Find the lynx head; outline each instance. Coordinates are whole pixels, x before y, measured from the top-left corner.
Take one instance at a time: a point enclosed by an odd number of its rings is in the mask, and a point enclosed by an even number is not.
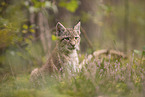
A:
[[[76,50],[74,49],[79,50],[80,38],[80,32],[81,34],[80,29],[80,21],[76,26],[75,24],[74,28],[65,28],[59,21],[56,26],[56,34],[59,38],[58,42],[59,48],[60,49],[65,51],[68,50],[66,51]]]

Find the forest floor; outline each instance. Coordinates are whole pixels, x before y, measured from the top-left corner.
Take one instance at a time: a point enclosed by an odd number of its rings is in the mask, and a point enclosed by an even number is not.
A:
[[[41,86],[37,87],[33,87],[32,83],[29,80],[30,74],[19,74],[16,76],[11,75],[7,74],[1,78],[0,85],[0,97],[144,97],[145,95],[145,60],[143,56],[135,56],[134,54],[130,54],[130,56],[126,59],[116,59],[111,57],[111,56],[108,58],[104,58],[97,60],[94,58],[89,62],[85,64],[80,72],[68,74],[65,73],[65,77],[64,75],[56,75],[56,77],[49,77],[46,82],[46,83]]]

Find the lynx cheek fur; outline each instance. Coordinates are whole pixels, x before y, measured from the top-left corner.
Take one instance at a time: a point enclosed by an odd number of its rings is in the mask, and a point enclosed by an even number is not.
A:
[[[43,75],[45,75],[50,74],[54,72],[72,71],[74,72],[78,71],[79,67],[79,61],[78,57],[77,50],[79,50],[80,38],[80,22],[75,26],[73,27],[75,28],[65,28],[59,21],[56,26],[56,35],[58,38],[56,45],[56,47],[53,51],[46,64],[45,64],[39,69],[37,68],[35,69],[31,72],[30,79],[32,82],[40,78],[41,77],[42,79]]]

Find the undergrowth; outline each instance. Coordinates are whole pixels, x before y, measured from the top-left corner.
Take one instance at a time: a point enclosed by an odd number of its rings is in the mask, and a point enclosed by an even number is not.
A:
[[[39,87],[34,87],[31,82],[30,84],[29,78],[29,74],[28,73],[24,74],[17,74],[17,76],[6,74],[1,78],[0,85],[0,97],[144,97],[145,88],[145,60],[143,57],[141,58],[131,54],[130,55],[127,59],[115,59],[110,56],[108,57],[110,58],[104,58],[98,59],[94,58],[89,62],[84,65],[80,72],[65,73],[61,75],[57,75],[54,77],[49,77],[45,84],[43,86]]]

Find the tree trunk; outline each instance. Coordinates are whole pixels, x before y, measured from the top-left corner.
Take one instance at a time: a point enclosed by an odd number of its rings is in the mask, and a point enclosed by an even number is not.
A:
[[[128,31],[129,17],[129,2],[130,1],[126,0],[124,2],[125,9],[124,20],[124,52],[127,52],[127,48],[128,38]]]

